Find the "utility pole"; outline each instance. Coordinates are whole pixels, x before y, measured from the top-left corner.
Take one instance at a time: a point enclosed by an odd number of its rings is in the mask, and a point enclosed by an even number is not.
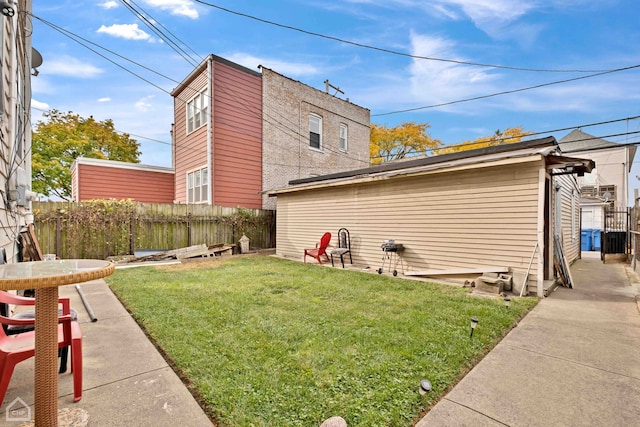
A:
[[[325,85],[325,90],[328,95],[329,93],[329,89],[331,88],[337,91],[336,92],[336,93],[332,95],[335,97],[337,93],[340,93],[344,95],[344,93],[340,88],[329,83],[329,81],[328,79],[324,81]]]

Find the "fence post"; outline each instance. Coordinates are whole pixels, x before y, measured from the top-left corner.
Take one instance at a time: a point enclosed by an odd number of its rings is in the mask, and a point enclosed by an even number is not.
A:
[[[130,255],[135,255],[135,212],[132,211],[130,215],[130,225],[129,229],[130,233],[129,237],[130,243],[130,247],[129,249]]]
[[[191,247],[191,214],[190,211],[187,215],[187,246]]]
[[[57,209],[56,226],[56,254],[57,258],[62,259],[62,222],[61,209]]]

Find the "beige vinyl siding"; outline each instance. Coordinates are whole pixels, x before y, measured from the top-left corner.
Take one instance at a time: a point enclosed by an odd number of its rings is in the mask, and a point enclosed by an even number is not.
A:
[[[579,190],[576,180],[572,175],[559,175],[554,178],[554,183],[560,185],[561,202],[561,214],[562,230],[558,233],[562,238],[562,243],[565,256],[570,264],[580,257],[580,219]],[[572,235],[572,215],[574,215],[575,234]],[[572,209],[572,200],[573,198],[574,209]],[[554,204],[558,201],[554,199]]]
[[[347,227],[351,233],[354,262],[374,268],[380,267],[382,258],[381,243],[386,239],[393,239],[405,245],[403,256],[409,266],[408,270],[468,268],[487,266],[506,266],[525,273],[537,238],[537,215],[540,160],[512,165],[478,168],[465,171],[441,172],[418,176],[401,176],[351,185],[279,194],[277,202],[277,255],[298,258],[302,257],[304,248],[313,247],[323,233],[329,231],[335,234],[340,227]],[[537,258],[531,270],[536,271]],[[535,280],[535,273],[530,279]]]

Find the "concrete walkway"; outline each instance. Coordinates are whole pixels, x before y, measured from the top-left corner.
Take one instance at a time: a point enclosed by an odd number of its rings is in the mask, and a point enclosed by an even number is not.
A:
[[[71,297],[71,306],[77,310],[83,334],[83,396],[81,402],[73,403],[72,374],[68,372],[58,376],[59,409],[67,408],[82,409],[89,413],[89,426],[184,427],[212,426],[212,424],[188,390],[116,298],[102,279],[80,285],[96,317],[96,323],[91,321],[74,285],[60,288],[60,296]],[[21,406],[16,399],[20,399],[28,405],[32,420],[34,399],[33,386],[34,382],[33,357],[17,365],[0,411],[0,426],[16,427],[20,425],[6,408],[17,409]]]
[[[640,425],[640,315],[637,297],[639,289],[633,272],[623,264],[604,264],[598,259],[588,258],[577,261],[571,268],[575,283],[574,289],[560,288],[543,300],[456,386],[418,423],[415,427],[442,426],[624,426]]]
[[[623,426],[640,425],[640,314],[636,299],[639,289],[633,273],[623,264],[602,264],[599,259],[583,259],[573,265],[572,272],[576,284],[574,289],[561,288],[542,301],[466,376],[415,426]],[[72,375],[68,373],[59,375],[59,408],[81,408],[89,413],[89,426],[201,427],[212,424],[187,389],[101,279],[81,286],[98,320],[92,323],[74,286],[60,287],[60,296],[70,296],[72,306],[77,309],[83,333],[84,388],[82,401],[73,404]],[[14,403],[19,397],[33,412],[33,358],[17,365],[0,412],[0,426],[16,426],[21,424],[7,418],[7,408],[19,409]],[[481,323],[475,333],[482,333]]]

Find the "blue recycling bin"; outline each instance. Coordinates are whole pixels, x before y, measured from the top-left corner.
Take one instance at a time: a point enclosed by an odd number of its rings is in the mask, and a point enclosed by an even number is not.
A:
[[[601,251],[601,239],[602,231],[598,229],[593,229],[592,232],[592,240],[593,250],[596,251]]]
[[[581,250],[584,251],[591,251],[592,249],[592,236],[593,234],[591,229],[584,229],[582,230],[581,231]]]

